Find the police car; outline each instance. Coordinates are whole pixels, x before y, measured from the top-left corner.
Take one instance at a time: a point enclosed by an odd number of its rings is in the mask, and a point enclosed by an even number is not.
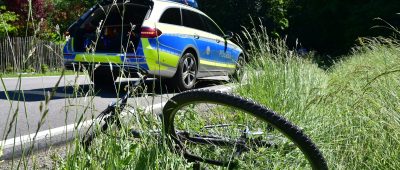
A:
[[[192,0],[119,0],[115,3],[111,0],[106,0],[93,7],[83,15],[68,30],[69,39],[64,48],[65,68],[70,69],[85,69],[89,70],[91,80],[98,86],[113,84],[115,80],[122,71],[133,75],[140,73],[167,80],[182,90],[187,90],[193,88],[198,78],[212,76],[231,75],[235,74],[243,57],[242,48],[230,41],[233,35],[232,33],[224,33],[212,19],[198,9],[196,1]]]

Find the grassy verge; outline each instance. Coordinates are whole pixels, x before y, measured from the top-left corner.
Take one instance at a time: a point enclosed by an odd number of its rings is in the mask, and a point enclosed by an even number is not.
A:
[[[267,43],[263,39],[253,45],[253,51],[257,58],[248,68],[250,72],[248,84],[240,87],[237,92],[242,95],[251,98],[277,111],[303,129],[323,151],[331,169],[397,169],[400,165],[398,159],[400,155],[400,107],[399,103],[400,89],[400,68],[398,64],[400,60],[400,47],[393,43],[383,44],[376,41],[358,49],[350,56],[327,71],[323,71],[310,61],[306,59],[301,59],[293,53],[287,50],[275,50],[265,51],[261,49],[271,49],[276,48],[277,44]]]
[[[36,72],[28,73],[0,73],[0,76],[4,78],[16,78],[20,76],[23,77],[33,77],[50,76],[59,76],[63,73],[60,71],[51,71],[53,72],[41,73],[34,73]],[[64,75],[74,75],[74,71],[65,71]]]

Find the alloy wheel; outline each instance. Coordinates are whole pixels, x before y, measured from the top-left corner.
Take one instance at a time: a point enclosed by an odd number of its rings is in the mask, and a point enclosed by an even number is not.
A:
[[[195,83],[196,79],[196,62],[194,58],[191,54],[187,54],[187,56],[184,60],[183,62],[182,75],[182,79],[184,84],[189,87],[193,85]]]

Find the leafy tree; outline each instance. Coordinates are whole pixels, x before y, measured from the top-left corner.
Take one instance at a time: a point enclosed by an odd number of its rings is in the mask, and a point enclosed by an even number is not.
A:
[[[97,4],[97,1],[93,0],[56,0],[55,3],[55,8],[59,11],[53,14],[54,23],[57,23],[60,27],[61,31],[66,31],[71,24],[75,21],[85,12],[90,8],[96,4]]]
[[[17,29],[18,28],[14,26],[10,23],[17,21],[18,19],[18,15],[13,12],[7,11],[5,6],[3,5],[4,6],[0,6],[0,37],[4,37],[8,35],[12,35],[16,33]]]
[[[223,1],[207,0],[199,0],[200,9],[206,13],[211,17],[226,30],[230,30],[238,33],[242,30],[242,26],[249,28],[253,27],[250,18],[251,17],[256,20],[260,19],[263,25],[267,27],[273,34],[277,36],[284,33],[285,29],[288,28],[289,24],[287,17],[287,10],[290,4],[291,0],[227,0]]]
[[[289,20],[291,24],[289,32],[293,38],[299,38],[299,41],[303,43],[304,46],[312,50],[315,50],[321,53],[336,56],[346,53],[356,44],[359,37],[378,36],[390,36],[390,30],[386,29],[377,29],[372,27],[383,24],[373,20],[379,17],[395,25],[399,26],[399,17],[396,16],[396,13],[400,12],[400,0],[387,0],[383,1],[379,0],[350,1],[336,0],[296,0],[289,12],[290,17]]]
[[[243,26],[248,28],[252,28],[249,17],[252,16],[254,20],[259,18],[263,25],[276,37],[284,35],[288,35],[288,42],[291,47],[300,42],[303,47],[309,50],[317,51],[322,56],[326,56],[321,59],[328,63],[334,59],[338,59],[341,55],[349,52],[352,47],[358,43],[359,37],[382,36],[392,36],[391,29],[374,28],[374,26],[385,24],[373,19],[377,18],[381,18],[395,26],[400,26],[400,16],[395,14],[400,12],[400,0],[358,0],[354,1],[332,0],[226,0],[222,1],[208,0],[198,0],[201,10],[210,16],[226,30],[230,30],[237,33],[241,31]]]
[[[8,9],[16,13],[22,17],[27,18],[29,14],[29,1],[31,1],[32,7],[32,12],[33,16],[32,17],[36,20],[40,20],[41,18],[45,18],[47,17],[53,12],[54,8],[53,1],[51,0],[5,0],[4,2],[7,6]]]
[[[39,30],[38,34],[45,37],[45,35],[52,32],[52,24],[50,16],[54,11],[54,5],[52,0],[5,0],[4,2],[9,10],[15,13],[19,16],[19,20],[13,23],[14,26],[17,27],[17,36],[25,36],[27,32],[29,35],[33,35],[35,30]]]

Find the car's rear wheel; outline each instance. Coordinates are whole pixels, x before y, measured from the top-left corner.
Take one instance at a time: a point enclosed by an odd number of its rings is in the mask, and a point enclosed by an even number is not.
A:
[[[177,71],[171,82],[171,84],[175,85],[179,90],[183,91],[191,89],[194,87],[197,79],[197,74],[198,70],[197,63],[195,56],[191,53],[190,52],[186,52],[182,57],[178,65]]]

